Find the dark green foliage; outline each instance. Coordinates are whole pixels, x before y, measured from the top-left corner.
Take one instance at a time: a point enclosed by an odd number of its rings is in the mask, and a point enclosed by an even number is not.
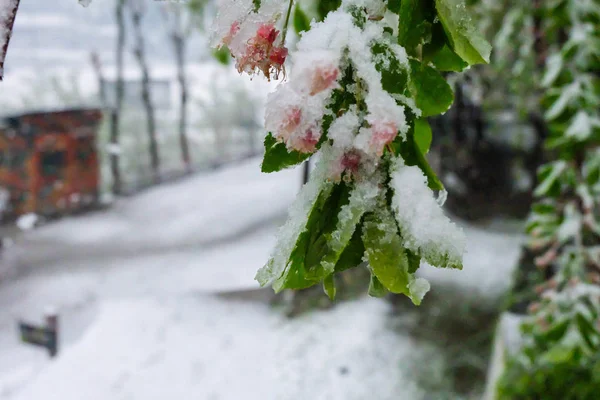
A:
[[[284,144],[276,140],[271,133],[268,133],[264,140],[265,152],[261,168],[262,172],[269,173],[274,172],[300,164],[308,158],[311,155],[307,153],[301,153],[297,151],[289,151]]]

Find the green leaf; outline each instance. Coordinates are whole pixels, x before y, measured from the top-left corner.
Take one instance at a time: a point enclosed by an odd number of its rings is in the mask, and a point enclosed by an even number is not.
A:
[[[554,324],[549,330],[544,333],[545,340],[551,343],[555,343],[559,341],[563,338],[567,331],[570,325],[570,319],[566,319],[559,323]]]
[[[406,48],[408,53],[414,55],[416,47],[424,41],[431,33],[433,19],[435,15],[434,8],[434,4],[432,0],[402,0],[400,6],[399,15],[398,44]]]
[[[309,218],[309,237],[306,245],[305,260],[305,266],[307,277],[317,281],[334,272],[335,265],[344,247],[338,253],[331,250],[331,236],[337,228],[340,212],[348,203],[350,195],[350,187],[343,182],[335,185],[329,197],[322,205],[322,212],[313,219]],[[353,229],[348,236],[348,242],[352,236]],[[331,267],[323,261],[330,261]],[[360,216],[358,219],[352,228],[359,222]]]
[[[336,289],[334,277],[334,273],[326,277],[323,282],[324,291],[327,295],[332,302],[335,298],[336,293]]]
[[[372,53],[374,56],[375,64],[377,71],[381,73],[381,80],[383,89],[390,93],[402,94],[407,90],[408,74],[406,66],[400,63],[394,53],[387,44],[378,42],[373,45],[372,49]]]
[[[410,87],[416,102],[417,107],[422,111],[422,117],[427,117],[432,116],[446,112],[450,107],[454,100],[454,95],[451,87],[437,70],[429,66],[423,64],[416,60],[410,59],[411,77]]]
[[[545,196],[557,196],[560,192],[560,183],[559,179],[567,169],[568,165],[565,161],[560,160],[552,163],[547,164],[541,167],[538,176],[539,183],[534,192],[534,196],[538,197]]]
[[[491,48],[490,44],[479,34],[475,26],[468,13],[464,0],[435,0],[438,17],[441,21],[449,41],[450,46],[457,55],[471,65],[483,63],[489,63]]]
[[[386,296],[389,292],[381,283],[376,276],[372,273],[371,275],[370,282],[368,290],[368,294],[373,297],[376,297],[381,298]]]
[[[430,61],[435,66],[437,70],[444,72],[462,72],[467,66],[468,68],[468,63],[463,60],[451,49],[447,46],[443,46],[441,50],[431,57]]]
[[[421,256],[407,249],[406,248],[406,253],[409,265],[408,271],[410,274],[414,274],[419,268],[420,266]]]
[[[532,205],[532,211],[537,214],[547,215],[551,215],[556,213],[556,207],[554,204],[538,202]]]
[[[591,350],[596,350],[598,346],[592,338],[593,335],[597,338],[600,334],[594,327],[592,323],[584,316],[580,313],[577,313],[575,318],[579,330],[582,337],[585,341]]]
[[[396,14],[398,14],[400,10],[401,2],[401,0],[388,0],[387,5],[388,10]]]
[[[253,4],[253,11],[257,13],[260,8],[261,4],[261,0],[252,0]]]
[[[430,125],[426,119],[416,119],[415,124],[414,133],[415,141],[421,153],[424,154],[428,153],[431,144],[432,138],[432,131]]]
[[[421,53],[421,60],[426,63],[430,62],[433,57],[445,46],[448,41],[444,30],[442,25],[440,21],[433,23],[431,34],[431,40],[423,45]]]
[[[555,345],[550,348],[547,352],[542,355],[541,360],[544,362],[554,364],[558,364],[566,362],[570,360],[573,354],[573,349],[563,345]]]
[[[305,226],[298,236],[294,247],[288,259],[284,270],[281,274],[273,283],[273,288],[277,293],[283,289],[301,289],[309,287],[322,280],[325,276],[315,277],[308,277],[306,263],[308,254],[312,251],[311,246],[311,240],[316,235],[315,231],[322,228],[324,221],[327,217],[331,217],[330,205],[338,199],[334,198],[339,195],[339,185],[326,184],[321,190],[317,198],[309,211],[307,221]],[[269,281],[270,275],[262,279],[257,275],[260,284],[263,285]],[[273,259],[271,259],[265,268],[262,268],[267,271],[272,270]]]
[[[326,250],[320,262],[322,269],[328,273],[333,273],[341,255],[349,245],[364,214],[369,211],[374,206],[375,198],[375,194],[370,195],[369,192],[376,193],[377,189],[376,185],[370,185],[364,182],[355,184],[349,196],[344,197],[345,202],[336,211],[336,223],[335,230],[326,232],[318,238],[326,242]]]
[[[366,256],[372,272],[386,289],[393,293],[409,294],[408,286],[410,278],[408,271],[409,265],[405,250],[402,244],[402,240],[398,234],[396,224],[393,215],[386,207],[382,207],[374,213],[370,214],[365,217],[363,232],[363,240],[366,250]]]
[[[341,4],[341,0],[319,0],[317,10],[321,21],[325,19],[325,18],[330,12],[334,11],[339,8]]]
[[[414,133],[414,124],[410,124],[412,125],[407,135],[406,140],[402,141],[400,137],[396,138],[393,143],[396,149],[396,154],[400,154],[404,160],[405,164],[409,166],[418,166],[426,176],[428,180],[428,185],[431,190],[443,190],[444,186],[435,173],[424,156],[415,140]]]
[[[271,133],[268,133],[264,140],[265,152],[261,168],[262,172],[267,173],[274,172],[297,165],[309,158],[311,154],[307,153],[303,153],[296,151],[289,151],[284,144],[276,140]]]
[[[220,63],[224,65],[228,65],[230,63],[231,59],[230,51],[229,50],[226,46],[223,46],[217,49],[213,49],[212,52],[213,57]]]
[[[365,252],[365,248],[362,239],[362,224],[358,224],[350,241],[340,256],[335,266],[335,272],[340,272],[359,266],[363,261],[363,257]]]
[[[310,21],[308,17],[304,11],[303,11],[298,3],[295,8],[293,22],[295,30],[297,34],[308,31],[310,28]]]

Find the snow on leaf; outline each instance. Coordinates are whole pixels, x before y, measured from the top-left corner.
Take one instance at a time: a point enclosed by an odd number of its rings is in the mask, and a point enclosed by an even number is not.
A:
[[[464,0],[435,0],[438,17],[442,23],[447,35],[451,46],[455,53],[468,63],[471,64],[489,63],[491,51],[491,47],[477,31],[473,22],[468,13]]]
[[[577,113],[570,124],[565,133],[565,136],[573,138],[579,141],[583,141],[588,139],[592,134],[594,130],[600,128],[600,119],[592,117],[585,111],[581,110],[577,112]]]
[[[364,180],[357,183],[351,192],[348,204],[344,205],[340,210],[336,227],[328,241],[328,251],[323,258],[321,263],[326,271],[332,273],[343,251],[346,249],[352,238],[356,228],[364,214],[370,211],[375,207],[377,198],[380,192],[379,187],[379,181],[375,180]]]
[[[580,82],[576,81],[572,83],[561,89],[560,95],[557,99],[552,105],[545,113],[545,117],[549,122],[557,118],[573,103],[575,99],[581,95],[581,86]]]
[[[408,270],[409,266],[407,257],[404,248],[391,212],[384,206],[379,208],[373,213],[367,215],[363,229],[363,239],[366,249],[366,257],[372,272],[386,289],[393,293],[409,294],[408,286],[410,279]]]
[[[392,208],[398,224],[404,247],[420,255],[430,264],[437,267],[462,269],[462,258],[466,244],[466,239],[463,231],[446,217],[427,185],[427,179],[418,167],[406,166],[401,158],[394,159],[390,168],[391,184],[393,189]]]
[[[553,84],[560,73],[563,67],[563,57],[559,52],[548,57],[546,64],[546,70],[542,79],[542,83],[541,83],[543,87],[549,87]]]
[[[326,180],[329,166],[332,157],[332,153],[329,146],[323,146],[320,159],[307,184],[302,188],[293,205],[289,209],[287,222],[283,225],[279,232],[276,246],[267,265],[260,269],[256,276],[256,280],[263,286],[273,282],[274,290],[279,291],[284,287],[285,279],[285,273],[289,270],[290,264],[290,259],[297,244],[299,235],[306,230],[306,226],[310,214],[314,207],[316,201],[323,191],[330,191],[333,185]]]

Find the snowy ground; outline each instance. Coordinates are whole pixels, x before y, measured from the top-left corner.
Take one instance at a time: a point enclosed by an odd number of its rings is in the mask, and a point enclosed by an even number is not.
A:
[[[0,286],[0,399],[35,400],[48,397],[65,400],[94,399],[309,399],[421,399],[407,370],[408,360],[420,357],[409,337],[389,330],[386,304],[379,300],[364,299],[289,321],[262,303],[243,303],[210,296],[217,291],[255,288],[254,273],[267,259],[276,230],[299,187],[301,170],[294,170],[272,175],[260,174],[257,159],[241,165],[150,190],[134,198],[121,200],[108,211],[56,222],[18,238],[10,253],[18,259],[16,277]],[[477,296],[497,297],[507,286],[518,252],[519,237],[468,228],[469,242],[464,271],[440,271],[427,266],[424,275],[435,285],[453,286]],[[58,309],[61,318],[62,348],[58,358],[50,363],[43,351],[19,344],[15,330],[17,318],[38,320],[48,304]]]

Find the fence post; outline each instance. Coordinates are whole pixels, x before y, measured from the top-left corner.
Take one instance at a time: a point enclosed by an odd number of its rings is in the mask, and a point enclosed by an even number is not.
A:
[[[53,340],[49,343],[48,348],[49,353],[52,358],[56,356],[58,352],[59,332],[59,326],[58,315],[55,310],[47,310],[45,316],[46,327],[49,331],[53,332]]]

